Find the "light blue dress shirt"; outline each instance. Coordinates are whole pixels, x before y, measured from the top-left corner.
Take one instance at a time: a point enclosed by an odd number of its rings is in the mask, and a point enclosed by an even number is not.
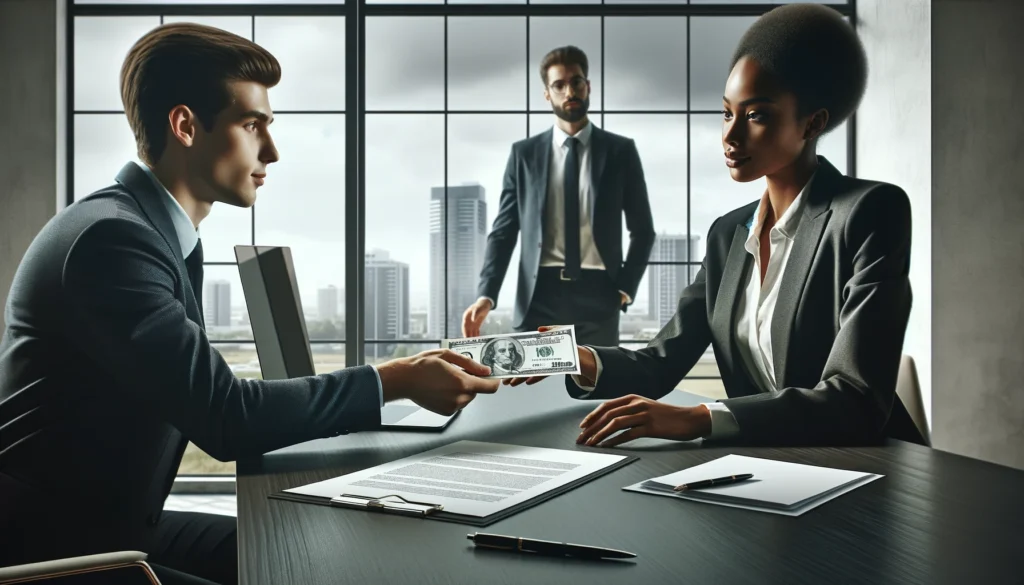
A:
[[[162,201],[172,221],[181,250],[183,258],[187,258],[194,250],[199,240],[198,231],[181,205],[171,194],[167,188],[163,185],[148,166],[140,161],[134,161],[144,171],[153,183],[156,189],[164,194]],[[377,380],[380,405],[384,406],[382,383],[376,367],[371,365]]]

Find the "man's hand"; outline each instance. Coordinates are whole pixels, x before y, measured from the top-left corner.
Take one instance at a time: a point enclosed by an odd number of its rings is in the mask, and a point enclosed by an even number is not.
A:
[[[403,398],[410,399],[422,407],[442,415],[450,415],[461,409],[474,399],[478,393],[495,393],[500,381],[478,377],[490,374],[490,368],[460,354],[447,349],[436,349],[423,352],[411,357],[392,360],[377,367],[381,380],[385,402]]]
[[[480,327],[492,308],[491,302],[485,298],[480,298],[464,312],[462,323],[462,333],[464,337],[476,337],[480,335]]]
[[[612,447],[642,437],[660,438],[686,441],[711,435],[711,413],[705,406],[687,407],[674,406],[634,395],[630,395],[604,402],[582,420],[580,426],[583,430],[575,442],[589,446]],[[626,431],[612,438],[607,437],[620,430]]]
[[[594,386],[597,374],[597,365],[593,353],[588,349],[579,345],[577,349],[581,372],[580,376],[582,381],[588,386]],[[528,385],[534,385],[548,376],[534,376],[529,377],[505,378],[503,381],[504,385],[517,386],[524,383]],[[537,331],[543,332],[561,327],[562,326],[540,326]]]
[[[630,301],[630,297],[624,292],[620,291],[620,307],[623,307],[627,305]]]

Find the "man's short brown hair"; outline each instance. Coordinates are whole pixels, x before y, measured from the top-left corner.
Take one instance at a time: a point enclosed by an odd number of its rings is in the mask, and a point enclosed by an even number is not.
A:
[[[121,97],[128,120],[136,140],[139,159],[149,164],[155,164],[162,156],[166,143],[169,111],[177,105],[184,105],[194,111],[206,131],[212,130],[217,114],[230,105],[231,98],[227,86],[228,81],[252,81],[269,88],[280,82],[281,71],[280,64],[270,52],[249,40],[221,29],[192,23],[174,23],[157,27],[139,39],[127,54],[120,73]]]
[[[550,67],[557,65],[561,65],[567,67],[574,65],[579,65],[584,77],[588,76],[589,65],[587,56],[584,51],[577,47],[572,45],[565,46],[556,48],[547,53],[543,59],[540,66],[540,75],[545,87],[548,83],[548,79],[547,74]]]

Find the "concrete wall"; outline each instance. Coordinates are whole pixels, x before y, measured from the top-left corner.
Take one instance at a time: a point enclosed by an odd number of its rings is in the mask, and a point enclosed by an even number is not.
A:
[[[55,213],[64,196],[63,165],[63,74],[59,72],[63,65],[63,2],[56,0],[0,0],[0,143],[0,306],[4,306],[13,276],[26,249],[39,230]]]
[[[1024,469],[1024,222],[1024,112],[1019,101],[1024,97],[1024,69],[1019,60],[1024,51],[1024,3],[1017,0],[933,0],[932,20],[933,318],[933,398],[934,444],[938,448]]]
[[[869,65],[869,76],[867,90],[857,115],[856,174],[861,178],[884,181],[898,185],[906,191],[911,200],[913,230],[910,278],[914,297],[904,348],[916,361],[927,416],[931,421],[932,376],[932,238],[931,123],[932,117],[931,84],[932,66],[931,43],[931,0],[857,0],[857,29],[866,49]]]

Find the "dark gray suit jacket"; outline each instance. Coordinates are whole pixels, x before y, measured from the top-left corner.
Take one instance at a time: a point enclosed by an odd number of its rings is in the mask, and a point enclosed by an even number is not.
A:
[[[907,194],[894,185],[851,178],[841,174],[822,156],[817,173],[805,196],[807,200],[782,281],[772,326],[774,367],[780,392],[760,393],[741,359],[735,330],[738,302],[753,260],[744,247],[757,201],[720,217],[710,228],[706,257],[693,283],[682,292],[674,317],[645,349],[596,348],[604,368],[595,390],[585,393],[567,377],[567,388],[574,397],[599,399],[634,394],[658,399],[670,392],[712,345],[728,397],[721,401],[733,412],[741,433],[734,441],[749,444],[842,444],[875,442],[885,436],[921,442],[920,434],[894,392],[912,296],[908,277],[911,235],[911,213]]]
[[[146,551],[188,439],[220,461],[256,455],[295,443],[380,426],[380,407],[376,375],[369,366],[301,379],[276,381],[238,380],[208,340],[171,219],[149,177],[132,162],[121,170],[114,185],[68,207],[44,226],[25,254],[14,279],[5,312],[6,326],[0,352],[0,559],[19,561],[128,549]]]
[[[641,161],[633,140],[603,130],[594,126],[591,138],[591,182],[594,193],[594,206],[591,216],[595,244],[609,275],[618,288],[634,299],[656,238]],[[522,241],[513,326],[521,326],[533,297],[540,263],[553,136],[553,129],[515,143],[512,147],[505,172],[498,212],[487,240],[484,262],[477,295],[492,298],[497,306],[499,292],[519,236]],[[622,217],[624,213],[630,236],[630,243],[624,261],[622,247]]]

